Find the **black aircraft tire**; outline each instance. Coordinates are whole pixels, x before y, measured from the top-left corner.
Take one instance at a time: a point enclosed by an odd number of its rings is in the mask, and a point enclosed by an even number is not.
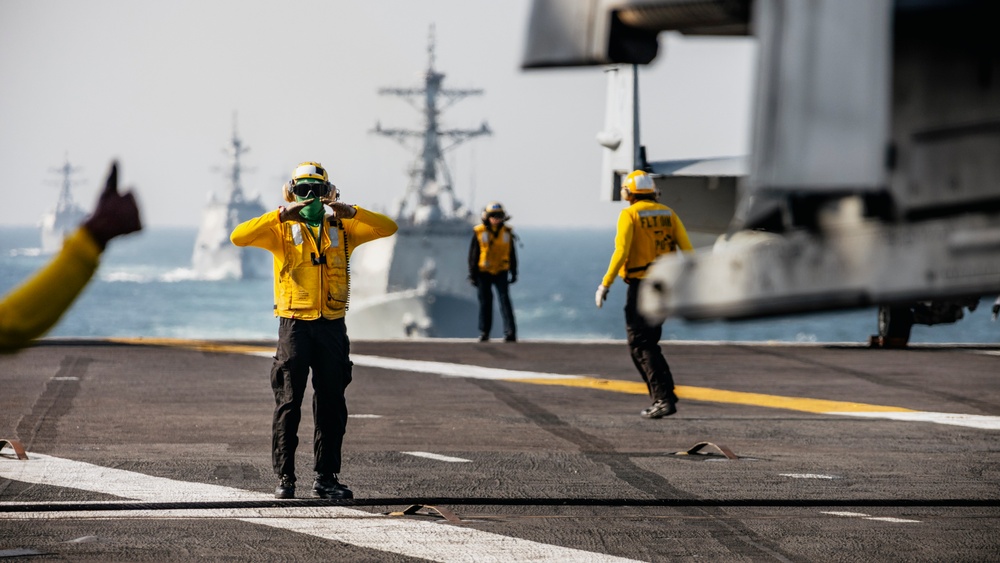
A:
[[[880,306],[878,313],[878,322],[879,336],[888,341],[892,341],[897,344],[906,345],[909,339],[913,322],[913,315],[910,307],[892,306]]]

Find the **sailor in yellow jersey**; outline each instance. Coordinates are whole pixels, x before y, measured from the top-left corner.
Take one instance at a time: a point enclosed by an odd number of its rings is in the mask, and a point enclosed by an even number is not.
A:
[[[479,304],[479,342],[488,342],[492,326],[493,300],[493,288],[496,288],[503,325],[505,342],[516,342],[516,325],[509,293],[509,285],[517,282],[518,272],[518,264],[515,246],[516,237],[511,227],[506,224],[510,217],[499,202],[491,202],[484,209],[481,215],[482,222],[474,227],[468,257],[469,280],[477,289]]]
[[[271,383],[276,405],[273,416],[272,447],[273,468],[279,480],[275,493],[276,498],[295,498],[295,454],[302,402],[310,369],[312,369],[315,479],[313,491],[320,498],[353,499],[353,492],[339,481],[342,447],[348,415],[344,391],[353,377],[345,322],[350,286],[348,262],[353,249],[364,243],[394,234],[398,227],[390,217],[339,201],[339,190],[330,183],[326,169],[316,162],[304,162],[297,166],[290,181],[283,186],[283,198],[291,204],[238,225],[231,234],[231,241],[238,246],[254,246],[272,252],[274,268],[274,311],[279,320],[278,346],[271,372]],[[326,214],[324,204],[330,207],[332,214]]]
[[[13,352],[27,345],[53,326],[70,306],[89,281],[98,267],[100,255],[111,238],[141,230],[141,223],[138,206],[132,193],[119,194],[117,187],[117,161],[111,167],[105,186],[93,213],[71,234],[67,236],[60,251],[47,265],[0,300],[0,352]]]
[[[637,310],[638,285],[656,258],[669,252],[693,250],[685,229],[679,217],[668,207],[657,202],[654,181],[645,171],[637,170],[628,175],[621,185],[621,195],[630,205],[619,214],[614,252],[607,271],[594,297],[597,307],[601,308],[616,275],[621,276],[628,286],[625,313],[628,344],[633,362],[647,385],[653,404],[640,412],[641,416],[648,418],[659,418],[676,413],[676,399],[672,374],[658,344],[662,333],[662,324],[649,325]]]

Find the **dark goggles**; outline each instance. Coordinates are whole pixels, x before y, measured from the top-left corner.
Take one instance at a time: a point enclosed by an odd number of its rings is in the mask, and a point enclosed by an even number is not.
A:
[[[506,216],[504,212],[492,212],[487,214],[487,217],[491,218],[495,218],[502,219]]]
[[[307,197],[311,192],[314,196],[322,198],[329,196],[335,189],[333,185],[328,182],[300,182],[291,185],[290,191],[296,196],[301,197]]]

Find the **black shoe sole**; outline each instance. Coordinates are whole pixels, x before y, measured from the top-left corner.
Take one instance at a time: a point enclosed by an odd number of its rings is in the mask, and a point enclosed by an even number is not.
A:
[[[290,490],[284,490],[276,489],[275,494],[276,499],[295,499],[295,489],[293,488]]]
[[[676,413],[677,411],[676,407],[670,407],[666,409],[662,409],[648,413],[643,412],[639,414],[644,418],[651,419],[657,419],[672,415]]]

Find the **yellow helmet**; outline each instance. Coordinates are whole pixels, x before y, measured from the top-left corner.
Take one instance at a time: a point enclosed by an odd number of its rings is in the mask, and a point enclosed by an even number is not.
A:
[[[304,191],[296,194],[299,190],[310,191],[321,197],[327,197],[332,191],[339,200],[339,190],[329,182],[327,170],[318,162],[308,161],[298,164],[294,171],[292,179],[282,186],[282,195],[286,202],[295,202],[295,195],[305,195]],[[307,190],[305,184],[314,184],[309,186]],[[304,184],[296,188],[299,183]]]
[[[505,221],[510,219],[500,202],[494,201],[486,205],[481,215],[483,222],[487,221],[490,216],[500,216]]]
[[[655,185],[651,176],[643,170],[635,170],[629,174],[623,181],[621,185],[623,199],[626,195],[625,192],[635,195],[640,194],[651,194],[655,193]]]
[[[297,182],[303,179],[315,179],[325,182],[329,182],[327,170],[318,162],[308,161],[299,164],[296,168],[293,174],[292,182]]]

